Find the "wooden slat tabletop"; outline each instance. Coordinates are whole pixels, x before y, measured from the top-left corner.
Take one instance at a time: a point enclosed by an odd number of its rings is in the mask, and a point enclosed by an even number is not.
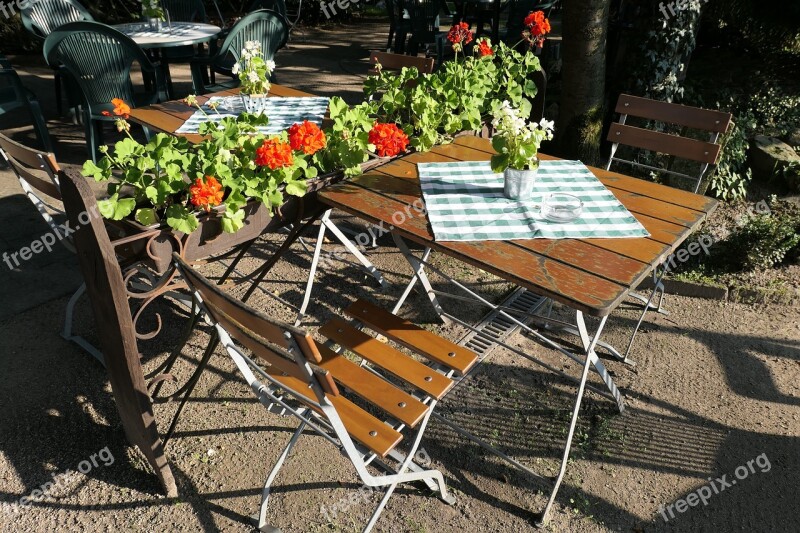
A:
[[[415,210],[411,205],[422,206],[416,162],[477,161],[488,160],[494,152],[488,140],[470,136],[458,137],[453,144],[440,146],[427,153],[415,153],[382,166],[366,174],[322,190],[319,194],[320,200],[362,219],[397,230],[404,238],[445,253],[521,286],[594,316],[607,316],[659,264],[665,260],[702,222],[716,208],[717,200],[593,167],[592,171],[649,231],[651,237],[627,239],[537,239],[506,241],[436,242],[425,214]],[[541,153],[541,159],[554,159]]]
[[[188,120],[197,109],[189,106],[181,101],[171,101],[165,103],[132,109],[130,115],[132,120],[157,132],[162,132],[172,134]],[[287,87],[273,84],[272,83],[268,97],[311,97],[315,95]],[[239,94],[238,88],[197,97],[198,103],[203,104],[214,96],[230,96]],[[197,134],[180,134],[194,144],[202,141],[204,137]]]

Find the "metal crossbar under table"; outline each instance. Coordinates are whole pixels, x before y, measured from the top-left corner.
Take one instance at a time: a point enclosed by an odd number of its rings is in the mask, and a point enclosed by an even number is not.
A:
[[[523,317],[518,318],[519,313],[513,309],[492,303],[429,263],[431,248],[426,247],[421,257],[415,256],[401,236],[396,232],[391,232],[395,243],[414,271],[414,275],[394,308],[392,313],[397,313],[404,303],[417,281],[423,286],[432,305],[445,323],[456,322],[473,331],[480,331],[456,317],[445,312],[439,303],[438,296],[446,295],[433,289],[425,270],[431,270],[465,293],[473,303],[478,303],[489,308],[494,312],[523,329],[543,344],[560,352],[582,366],[581,379],[576,379],[522,351],[515,348],[500,340],[496,342],[512,352],[578,383],[578,387],[564,450],[561,460],[559,471],[556,477],[546,506],[535,522],[537,526],[543,526],[547,524],[550,511],[564,477],[582,401],[587,388],[612,399],[622,414],[625,408],[623,399],[611,376],[595,352],[608,317],[602,317],[594,332],[589,331],[583,312],[576,310],[576,324],[582,347],[582,354],[574,353],[530,327]],[[528,474],[541,479],[541,476],[453,422],[446,419],[440,415],[434,414],[435,418],[452,428],[458,433],[474,442]],[[599,375],[607,390],[602,391],[587,383],[591,368]],[[472,371],[459,379],[466,379],[478,365],[474,366]]]

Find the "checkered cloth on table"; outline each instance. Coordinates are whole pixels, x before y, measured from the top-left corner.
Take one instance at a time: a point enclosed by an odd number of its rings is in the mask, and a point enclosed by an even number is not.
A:
[[[277,134],[287,129],[295,123],[305,120],[321,125],[324,116],[328,109],[329,98],[325,97],[267,97],[265,113],[269,119],[269,123],[265,126],[258,127],[259,132],[265,134]],[[219,102],[219,114],[205,105],[201,106],[208,116],[204,115],[200,110],[196,111],[175,133],[184,134],[199,133],[200,124],[210,121],[218,122],[224,117],[236,117],[245,112],[242,100],[238,95],[229,97],[213,97],[208,101]]]
[[[565,238],[628,238],[649,236],[648,232],[587,167],[578,161],[541,161],[531,198],[528,202],[505,199],[503,175],[492,172],[489,162],[418,163],[419,178],[429,220],[436,240],[445,241],[506,240],[540,238],[556,239]],[[549,222],[539,213],[543,197],[554,192],[573,194],[583,201],[582,215],[576,220],[566,223]]]

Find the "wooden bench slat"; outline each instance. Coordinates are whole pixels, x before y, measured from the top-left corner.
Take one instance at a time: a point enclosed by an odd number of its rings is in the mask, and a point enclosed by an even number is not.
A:
[[[353,327],[343,319],[337,317],[332,319],[320,328],[319,333],[370,362],[382,368],[388,372],[438,400],[442,399],[454,384],[452,380],[390,346]]]
[[[613,123],[609,129],[608,140],[614,143],[619,143],[624,145],[670,155],[702,163],[715,164],[721,149],[720,145],[698,140],[653,131],[617,123]]]
[[[321,345],[322,361],[319,366],[324,369],[329,371],[335,381],[344,386],[360,397],[378,407],[396,419],[411,427],[415,427],[429,410],[427,406],[409,394],[344,357]]]
[[[358,300],[345,309],[346,314],[355,318],[376,331],[429,359],[455,371],[460,374],[465,374],[477,362],[478,356],[470,350],[447,340],[364,300]]]

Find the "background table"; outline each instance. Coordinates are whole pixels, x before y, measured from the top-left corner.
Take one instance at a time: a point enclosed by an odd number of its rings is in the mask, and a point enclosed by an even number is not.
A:
[[[172,134],[186,122],[198,108],[189,106],[181,101],[173,101],[164,103],[133,109],[130,114],[132,120],[157,132],[162,132]],[[311,97],[315,95],[280,85],[272,84],[267,97]],[[233,89],[197,97],[198,103],[202,105],[214,96],[230,96],[239,94],[239,89]],[[187,138],[190,142],[199,143],[205,138],[198,134],[175,134]]]
[[[151,31],[146,22],[115,25],[113,27],[129,37],[141,47],[147,49],[166,48],[198,44],[209,41],[221,32],[221,28],[210,24],[186,22],[172,22],[170,27],[165,21],[160,32]]]

